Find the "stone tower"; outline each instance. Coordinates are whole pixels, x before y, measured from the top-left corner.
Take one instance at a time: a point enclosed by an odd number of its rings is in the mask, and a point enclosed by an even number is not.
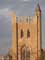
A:
[[[15,54],[17,50],[16,49],[16,16],[14,12],[13,11],[12,18],[12,47],[11,52],[13,59],[17,59],[15,57],[16,55]]]
[[[26,19],[26,20],[25,22],[25,17],[21,16],[23,17],[21,17],[19,22],[15,21],[18,19],[16,19],[16,15],[14,14],[13,13],[12,20],[12,53],[13,51],[12,55],[15,60],[35,60],[41,56],[41,10],[39,4],[37,4],[35,11],[35,13],[33,17],[28,16]]]
[[[42,40],[41,31],[41,9],[39,4],[38,2],[35,12],[36,17],[37,15],[37,49],[38,53],[37,54],[38,56],[41,55],[41,46],[42,48],[41,44],[42,44],[41,38]]]

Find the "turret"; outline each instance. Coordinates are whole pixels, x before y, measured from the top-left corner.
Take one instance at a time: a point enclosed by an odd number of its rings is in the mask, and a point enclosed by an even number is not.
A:
[[[12,49],[12,53],[11,51],[12,55],[12,59],[16,60],[14,59],[16,59],[16,56],[13,55],[16,55],[17,50],[16,47],[17,46],[16,43],[16,14],[14,13],[12,13],[12,47],[11,45]]]
[[[35,16],[37,16],[37,58],[40,57],[41,53],[42,43],[42,38],[41,34],[42,36],[41,29],[41,11],[39,3],[38,3],[35,10]]]
[[[35,15],[37,16],[41,16],[41,11],[39,3],[38,3],[35,9]]]

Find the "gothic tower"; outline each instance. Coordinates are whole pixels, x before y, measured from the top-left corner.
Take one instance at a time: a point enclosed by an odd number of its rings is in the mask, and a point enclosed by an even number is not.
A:
[[[32,18],[32,20],[30,16],[27,17],[26,22],[23,16],[22,18],[21,16],[20,21],[21,22],[17,22],[16,19],[17,21],[16,16],[14,13],[12,16],[12,55],[15,60],[31,60],[35,60],[41,56],[41,10],[39,5],[38,3],[35,10],[35,14]],[[15,58],[16,58],[17,59],[15,59]]]

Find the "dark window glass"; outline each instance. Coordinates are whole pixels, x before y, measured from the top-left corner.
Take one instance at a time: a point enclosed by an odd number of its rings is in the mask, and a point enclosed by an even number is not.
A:
[[[23,36],[23,30],[21,30],[21,39]]]
[[[30,32],[31,31],[27,30],[27,37],[30,37]]]

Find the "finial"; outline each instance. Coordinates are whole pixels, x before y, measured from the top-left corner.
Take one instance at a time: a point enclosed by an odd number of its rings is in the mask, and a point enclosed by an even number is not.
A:
[[[39,0],[38,1],[36,8],[36,11],[41,11],[39,3]]]
[[[38,1],[37,5],[35,9],[35,14],[37,15],[39,11],[41,14],[41,9],[39,4],[39,0]]]

